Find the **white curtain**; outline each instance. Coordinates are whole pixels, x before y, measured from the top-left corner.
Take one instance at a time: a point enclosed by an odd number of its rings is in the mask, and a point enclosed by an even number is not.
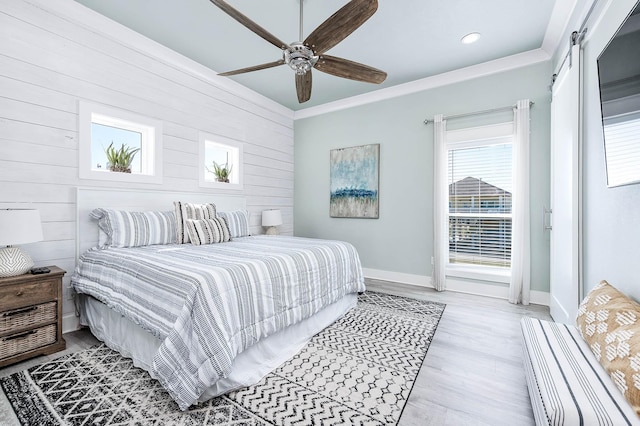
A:
[[[529,187],[530,177],[529,156],[530,110],[530,101],[527,99],[518,101],[514,113],[515,136],[513,154],[513,172],[512,225],[511,273],[509,293],[509,299],[511,303],[528,305],[530,301],[530,206],[529,198],[530,194]]]
[[[448,209],[447,159],[446,138],[445,134],[446,130],[446,122],[441,114],[434,116],[434,212],[433,216],[434,222],[434,261],[432,277],[432,283],[435,289],[439,291],[444,291],[446,284],[445,276],[448,252],[448,217],[447,213]]]

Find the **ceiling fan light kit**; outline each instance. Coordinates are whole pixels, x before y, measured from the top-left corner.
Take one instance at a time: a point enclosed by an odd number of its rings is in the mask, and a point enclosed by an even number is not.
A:
[[[314,53],[311,49],[300,42],[295,42],[290,44],[290,48],[284,50],[283,55],[285,63],[299,75],[304,75],[314,67],[320,57],[314,55]]]
[[[328,50],[335,46],[359,27],[375,13],[378,5],[377,0],[352,0],[332,15],[313,31],[304,41],[298,41],[288,44],[283,42],[263,28],[222,0],[209,0],[216,6],[253,32],[283,51],[283,59],[268,63],[226,72],[219,75],[228,76],[265,69],[285,64],[295,71],[295,80],[297,96],[300,103],[310,100],[312,81],[311,73],[312,67],[331,75],[358,81],[379,84],[385,80],[387,75],[384,71],[352,61],[323,54]],[[302,39],[303,5],[304,0],[300,0],[300,39]]]

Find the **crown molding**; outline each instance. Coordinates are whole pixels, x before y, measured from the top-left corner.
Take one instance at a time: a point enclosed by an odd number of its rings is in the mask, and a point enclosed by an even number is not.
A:
[[[562,43],[562,38],[565,33],[578,2],[578,0],[567,0],[565,1],[556,1],[553,8],[541,47],[544,51],[548,53],[552,58]]]
[[[31,5],[103,36],[138,52],[143,55],[152,57],[170,66],[185,72],[206,83],[286,119],[296,120],[346,109],[465,81],[546,61],[551,59],[549,51],[544,48],[537,49],[471,66],[356,96],[296,111],[290,109],[228,78],[219,76],[216,72],[96,12],[73,0],[60,0],[53,2],[49,0],[23,0]],[[551,39],[551,20],[544,41]],[[571,12],[577,0],[571,0]],[[556,3],[554,14],[559,7]],[[566,19],[561,21],[567,26]],[[554,23],[553,28],[560,24]]]
[[[325,104],[300,110],[294,112],[294,120],[302,119],[364,105],[431,89],[474,79],[551,60],[550,55],[541,48],[506,57],[436,75],[372,92]]]
[[[196,78],[219,89],[234,95],[243,100],[290,120],[293,119],[293,110],[286,107],[228,78],[219,76],[212,70],[112,20],[73,0],[23,0],[31,5],[88,30],[99,34],[120,44],[136,51],[142,55],[151,57],[172,67],[187,73]]]

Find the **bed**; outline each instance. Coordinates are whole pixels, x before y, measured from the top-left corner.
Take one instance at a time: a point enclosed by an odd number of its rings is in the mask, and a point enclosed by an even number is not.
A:
[[[358,292],[364,291],[364,282],[358,254],[353,246],[345,242],[281,236],[274,237],[262,235],[234,237],[229,242],[199,245],[170,243],[123,247],[98,248],[100,236],[95,221],[87,219],[89,211],[104,206],[126,211],[171,210],[173,200],[214,201],[219,211],[245,208],[242,197],[193,194],[149,193],[84,189],[78,189],[79,260],[70,282],[78,296],[81,325],[89,326],[95,336],[148,372],[161,383],[182,410],[212,397],[259,381],[263,376],[300,350],[311,337],[355,306]]]

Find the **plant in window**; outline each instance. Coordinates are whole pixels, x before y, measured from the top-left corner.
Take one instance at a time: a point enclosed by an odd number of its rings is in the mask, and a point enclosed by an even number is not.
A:
[[[217,162],[213,161],[213,170],[206,168],[209,173],[213,173],[215,175],[218,182],[222,182],[229,183],[229,179],[233,166],[228,164],[228,162],[223,165],[218,164]]]
[[[135,156],[140,149],[141,148],[134,148],[126,146],[122,144],[119,150],[113,147],[113,142],[105,150],[107,158],[109,170],[115,172],[131,173],[131,165]]]

